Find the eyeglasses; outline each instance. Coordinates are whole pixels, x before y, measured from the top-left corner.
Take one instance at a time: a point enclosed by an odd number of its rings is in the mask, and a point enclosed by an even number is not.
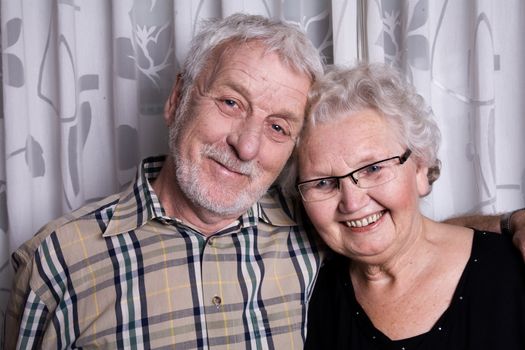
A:
[[[354,184],[360,188],[366,189],[375,187],[386,183],[396,178],[397,174],[397,165],[404,164],[412,153],[411,149],[407,149],[402,155],[389,158],[372,163],[364,166],[345,175],[320,178],[297,183],[297,188],[301,195],[302,199],[306,202],[320,201],[328,199],[334,196],[339,192],[341,179],[350,177]]]

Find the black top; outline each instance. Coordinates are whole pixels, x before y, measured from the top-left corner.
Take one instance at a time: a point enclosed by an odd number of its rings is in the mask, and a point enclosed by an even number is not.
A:
[[[462,274],[450,305],[430,331],[408,339],[393,341],[376,329],[366,314],[356,300],[349,274],[347,258],[339,256],[327,262],[321,270],[309,307],[306,349],[394,349],[398,350],[429,349],[443,350],[460,349],[482,350],[486,349],[525,350],[525,265],[518,251],[507,236],[475,231],[470,258]]]

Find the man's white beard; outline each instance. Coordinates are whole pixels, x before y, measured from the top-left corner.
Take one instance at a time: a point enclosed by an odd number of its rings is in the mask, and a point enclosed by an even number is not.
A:
[[[187,120],[182,120],[182,123],[174,123],[169,131],[170,137],[170,153],[174,160],[176,180],[179,187],[183,194],[196,206],[203,208],[216,215],[223,216],[241,215],[257,201],[268,189],[269,185],[258,188],[250,188],[248,187],[234,191],[218,183],[203,180],[200,176],[201,172],[197,165],[180,156],[176,148],[177,141],[180,129]],[[215,145],[207,144],[202,151],[202,158],[208,157],[232,169],[249,177],[249,183],[257,182],[262,172],[258,165],[255,161],[244,162],[239,160],[225,144],[224,150]],[[182,117],[177,114],[176,118]]]
[[[175,154],[176,179],[181,190],[190,201],[195,205],[203,208],[217,215],[223,216],[241,215],[251,206],[267,191],[267,187],[256,189],[245,188],[234,192],[217,183],[211,183],[208,181],[203,181],[200,177],[200,171],[195,164],[189,164],[189,162]],[[249,177],[253,180],[257,179],[258,174],[253,174]]]

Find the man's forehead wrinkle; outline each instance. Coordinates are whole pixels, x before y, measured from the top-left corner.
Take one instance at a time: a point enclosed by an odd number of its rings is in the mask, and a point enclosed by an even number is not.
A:
[[[293,97],[296,104],[291,105],[292,96],[287,97],[287,104],[276,104],[275,101],[274,96],[280,93],[273,88],[267,89],[261,92],[260,90],[254,91],[250,90],[248,84],[242,84],[235,80],[227,79],[213,85],[209,91],[213,94],[220,94],[223,89],[235,91],[235,92],[240,94],[246,101],[247,105],[245,107],[252,111],[262,111],[269,116],[277,116],[284,117],[292,122],[292,123],[301,127],[304,119],[304,107],[306,98],[303,100],[299,98]]]
[[[278,71],[289,72],[293,75],[301,74],[285,63],[281,57],[275,52],[269,52],[255,43],[243,43],[243,44],[223,46],[221,50],[215,52],[212,59],[208,61],[207,71],[201,81],[205,86],[201,87],[212,97],[236,98],[235,94],[240,94],[236,97],[244,99],[245,107],[249,110],[262,112],[268,116],[277,116],[287,118],[297,131],[301,130],[304,119],[304,111],[307,99],[307,90],[301,88],[290,83],[280,75],[273,76],[274,69],[268,69],[264,68],[270,66],[280,67]]]
[[[236,71],[243,74],[246,78],[251,78],[252,80],[247,79],[246,82],[242,78],[238,80],[245,82],[245,84],[248,88],[255,82],[261,82],[265,84],[258,89],[263,89],[267,88],[269,84],[275,84],[285,89],[289,89],[299,94],[306,99],[307,93],[294,86],[286,84],[287,82],[278,80],[274,78],[267,72],[256,67],[242,63],[238,66],[234,67],[223,67],[216,72],[218,77],[222,74],[227,75]],[[275,91],[275,88],[272,87],[271,91]],[[236,76],[235,72],[232,76]],[[247,67],[242,67],[244,65]]]
[[[273,59],[269,56],[276,56],[281,66],[285,69],[296,74],[303,74],[293,67],[286,63],[284,59],[276,52],[266,47],[260,42],[256,40],[249,41],[235,41],[224,44],[216,49],[215,53],[211,55],[209,63],[214,66],[210,71],[208,82],[216,80],[212,78],[213,75],[217,76],[227,70],[235,69],[242,73],[247,77],[254,79],[254,81],[263,81],[269,83],[275,83],[285,88],[294,90],[302,95],[307,96],[307,94],[294,86],[286,85],[286,82],[281,82],[276,80],[265,70],[259,68],[258,64],[263,62],[267,59]],[[262,49],[257,57],[252,56],[253,52],[262,47]],[[248,57],[247,61],[240,58],[242,57]],[[235,65],[231,64],[235,61]],[[247,47],[248,51],[245,50]]]
[[[252,74],[253,69],[245,69],[241,67],[225,67],[217,71],[215,77],[209,81],[211,87],[216,88],[227,87],[246,95],[256,98],[263,97],[267,98],[277,95],[287,95],[288,98],[292,98],[302,103],[306,103],[307,93],[299,89],[284,82],[279,81],[264,73],[264,75]],[[270,86],[274,84],[283,89],[276,88],[276,86]],[[258,87],[255,83],[261,83]],[[295,92],[298,96],[292,96]]]

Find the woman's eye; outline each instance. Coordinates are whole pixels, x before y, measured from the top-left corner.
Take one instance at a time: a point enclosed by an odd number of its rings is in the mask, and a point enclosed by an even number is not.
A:
[[[374,174],[382,170],[382,166],[378,165],[371,165],[364,169],[364,173],[369,174]]]
[[[318,188],[322,188],[326,186],[327,182],[326,180],[319,180],[321,181],[317,181],[315,184],[315,187]]]
[[[358,174],[355,174],[356,178],[368,178],[380,176],[385,173],[383,171],[384,169],[382,165],[375,164],[373,165],[367,166],[367,167],[358,172]]]
[[[314,187],[317,189],[322,189],[324,190],[334,188],[336,185],[336,180],[334,179],[323,179],[316,182],[315,183]]]

